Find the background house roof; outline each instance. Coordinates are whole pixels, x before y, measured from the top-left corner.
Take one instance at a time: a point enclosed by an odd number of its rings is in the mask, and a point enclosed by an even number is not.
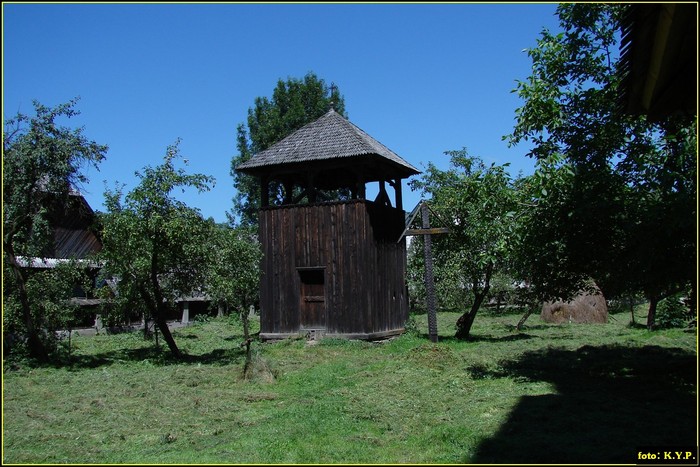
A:
[[[41,253],[44,258],[68,259],[73,258],[85,258],[94,253],[99,252],[102,248],[102,243],[95,223],[96,217],[94,212],[84,197],[78,191],[71,191],[66,200],[57,199],[49,194],[45,197],[48,210],[48,221],[53,233],[53,243]]]

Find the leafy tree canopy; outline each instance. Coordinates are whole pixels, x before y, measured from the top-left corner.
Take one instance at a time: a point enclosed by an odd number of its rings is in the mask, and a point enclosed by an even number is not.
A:
[[[13,287],[3,288],[5,300],[14,301],[21,316],[15,323],[22,323],[22,329],[16,328],[17,332],[26,333],[30,356],[45,361],[50,355],[41,329],[51,330],[50,319],[46,312],[41,295],[42,286],[35,286],[41,277],[50,278],[50,274],[34,277],[30,285],[27,270],[18,263],[18,257],[30,258],[39,256],[51,246],[53,238],[48,216],[51,202],[60,207],[68,204],[70,191],[78,188],[87,180],[82,170],[87,166],[97,167],[105,157],[108,148],[88,139],[81,128],[74,129],[60,125],[59,121],[64,118],[72,118],[80,113],[75,109],[77,98],[52,108],[34,101],[35,115],[31,116],[20,113],[6,122],[3,143],[3,259]],[[53,284],[46,289],[55,290]]]
[[[149,167],[136,174],[140,179],[140,184],[123,198],[121,188],[104,192],[107,211],[103,217],[103,248],[102,255],[107,273],[117,278],[117,304],[128,307],[139,301],[158,327],[174,356],[179,356],[180,352],[169,330],[166,320],[169,309],[173,307],[176,299],[203,292],[206,274],[212,250],[210,246],[211,222],[205,221],[197,210],[176,199],[173,193],[178,189],[191,186],[200,192],[208,190],[214,181],[212,177],[200,174],[187,174],[184,169],[175,167],[175,160],[180,156],[177,143],[168,147],[161,166]]]
[[[532,183],[538,183],[524,238],[529,240],[530,259],[536,270],[530,270],[543,295],[566,294],[565,278],[569,277],[568,293],[574,293],[584,275],[595,279],[608,297],[640,289],[651,303],[647,326],[652,327],[655,305],[660,299],[694,283],[696,260],[696,162],[697,120],[695,116],[671,117],[659,123],[650,122],[643,116],[623,115],[619,109],[621,73],[617,51],[621,18],[627,6],[620,4],[579,4],[561,4],[557,10],[563,32],[555,34],[543,30],[536,47],[527,51],[533,64],[531,77],[517,83],[516,92],[525,103],[517,110],[515,130],[505,138],[513,145],[527,140],[535,143],[529,154],[541,163]],[[557,281],[545,268],[564,272]]]
[[[217,252],[211,259],[206,285],[207,291],[213,303],[220,305],[231,311],[247,314],[250,306],[255,304],[259,298],[260,263],[262,254],[256,233],[249,228],[240,228],[233,229],[227,226],[216,225],[212,231],[212,236],[211,240]]]

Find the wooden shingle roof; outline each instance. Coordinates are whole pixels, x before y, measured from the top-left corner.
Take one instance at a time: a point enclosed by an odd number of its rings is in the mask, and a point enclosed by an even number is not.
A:
[[[257,175],[290,165],[309,165],[331,161],[341,161],[347,157],[349,163],[355,163],[359,160],[369,159],[378,160],[404,178],[421,172],[358,127],[332,109],[317,120],[306,125],[270,147],[256,154],[249,160],[239,165],[235,170]]]

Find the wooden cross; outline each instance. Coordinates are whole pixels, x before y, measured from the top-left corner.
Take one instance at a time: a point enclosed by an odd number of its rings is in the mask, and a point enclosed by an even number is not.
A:
[[[429,217],[430,209],[426,201],[421,201],[414,209],[410,215],[400,239],[406,236],[411,236],[424,235],[424,248],[425,268],[424,277],[426,288],[426,297],[428,312],[428,319],[429,337],[432,342],[438,342],[435,293],[431,239],[433,234],[444,234],[449,232],[449,228],[431,228]],[[420,207],[421,217],[422,215],[422,227],[417,230],[410,227],[418,213]]]

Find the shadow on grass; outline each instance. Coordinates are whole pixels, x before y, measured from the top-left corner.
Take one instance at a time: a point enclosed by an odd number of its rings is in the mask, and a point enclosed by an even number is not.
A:
[[[195,355],[183,353],[180,358],[173,357],[168,349],[159,349],[155,347],[151,348],[123,349],[110,352],[90,355],[71,356],[70,361],[54,365],[75,370],[105,366],[121,362],[140,362],[157,366],[161,366],[181,364],[224,365],[243,360],[245,353],[244,349],[214,349],[206,353]]]
[[[552,326],[549,324],[524,324],[521,329],[521,331],[534,330],[541,330],[550,328]],[[509,324],[505,325],[505,327],[512,332],[516,332],[516,324]]]
[[[465,340],[456,338],[455,336],[439,336],[439,342],[509,342],[530,339],[536,337],[525,333],[519,332],[521,333],[515,333],[508,335],[502,335],[498,336],[488,335],[470,334],[469,338]],[[421,333],[419,337],[429,340],[429,333]]]
[[[106,366],[121,362],[141,362],[158,366],[182,364],[224,365],[244,360],[245,349],[214,349],[206,353],[194,355],[183,353],[180,358],[173,357],[167,348],[148,347],[144,348],[131,349],[127,348],[99,354],[71,356],[70,361],[55,366],[67,367],[74,370]]]
[[[697,355],[683,350],[649,346],[634,348],[619,346],[585,346],[576,350],[546,349],[526,353],[516,360],[502,362],[499,370],[473,369],[478,377],[511,377],[521,381],[544,381],[553,383],[558,394],[523,396],[495,436],[482,442],[473,457],[464,462],[485,463],[543,464],[548,463],[638,463],[636,449],[645,446],[695,446],[697,433]]]

